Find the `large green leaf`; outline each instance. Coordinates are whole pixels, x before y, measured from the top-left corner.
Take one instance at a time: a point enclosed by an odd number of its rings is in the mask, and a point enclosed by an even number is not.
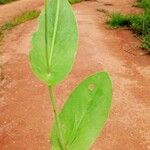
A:
[[[49,85],[54,85],[65,78],[65,77],[69,72],[73,64],[77,46],[77,36],[78,38],[76,20],[70,5],[68,1],[66,0],[49,0],[48,3],[47,23],[47,30],[46,34],[47,38],[47,44],[48,56],[46,52],[45,35],[45,11],[42,12],[39,19],[39,28],[37,32],[33,34],[32,45],[32,49],[30,52],[30,60],[32,68],[32,69],[35,74],[40,80],[44,81]]]
[[[66,150],[85,150],[89,149],[91,145],[94,141],[103,127],[108,115],[111,104],[112,94],[112,88],[111,81],[109,78],[108,74],[104,72],[102,72],[89,77],[80,84],[73,92],[70,96],[63,109],[59,116],[61,124],[61,128],[63,133],[64,142],[66,147]],[[51,141],[52,146],[52,150],[61,150],[59,143],[56,125],[53,126],[52,133]]]

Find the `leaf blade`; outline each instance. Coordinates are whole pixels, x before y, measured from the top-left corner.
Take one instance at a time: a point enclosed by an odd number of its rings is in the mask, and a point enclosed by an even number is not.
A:
[[[49,66],[47,70],[46,55],[45,48],[46,50],[45,39],[45,12],[43,11],[39,18],[39,28],[37,32],[33,34],[32,43],[32,48],[29,55],[30,55],[30,64],[35,75],[41,80],[45,82],[49,85],[55,85],[59,82],[64,79],[67,74],[69,73],[71,68],[73,64],[76,53],[78,38],[77,25],[76,20],[70,5],[67,0],[53,0],[49,1],[49,2],[47,18],[48,17],[47,23],[48,27],[47,31],[48,45],[48,62]]]
[[[72,93],[64,106],[64,107],[59,117],[62,125],[63,136],[64,136],[66,146],[68,150],[87,150],[91,145],[94,141],[100,131],[103,127],[106,120],[107,119],[109,110],[111,105],[112,93],[112,87],[111,82],[107,73],[102,72],[89,77],[80,84]],[[58,137],[57,137],[55,125],[52,131],[52,149],[56,150],[60,150],[58,143]]]

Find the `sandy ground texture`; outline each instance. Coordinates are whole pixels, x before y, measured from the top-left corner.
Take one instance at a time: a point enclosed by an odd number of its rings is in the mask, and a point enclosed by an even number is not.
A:
[[[111,113],[106,125],[101,135],[93,146],[91,150],[150,150],[150,95],[149,91],[150,75],[150,59],[148,55],[143,55],[144,51],[139,48],[140,42],[136,39],[131,31],[122,29],[110,30],[105,23],[106,17],[104,11],[100,11],[98,10],[117,11],[122,11],[126,13],[133,12],[137,13],[141,10],[133,7],[132,8],[133,0],[104,0],[99,0],[97,1],[87,1],[73,5],[74,10],[77,17],[80,35],[78,52],[74,67],[68,78],[56,88],[57,100],[60,110],[63,105],[67,97],[73,88],[85,77],[95,72],[104,70],[110,73],[113,83],[113,101]],[[28,55],[31,44],[31,36],[37,26],[37,21],[33,20],[20,25],[11,30],[6,33],[0,48],[3,53],[2,60],[3,60],[1,88],[0,111],[0,150],[49,150],[49,131],[52,124],[53,116],[49,101],[47,87],[35,78],[30,69],[28,61]],[[0,13],[1,23],[26,10],[26,9],[30,9],[42,7],[43,2],[34,0],[23,0],[3,6],[0,6]]]

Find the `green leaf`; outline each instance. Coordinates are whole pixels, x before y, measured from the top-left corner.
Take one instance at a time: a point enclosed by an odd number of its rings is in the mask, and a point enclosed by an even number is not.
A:
[[[103,72],[102,72],[89,77],[82,82],[72,93],[63,108],[62,111],[59,116],[60,119],[64,142],[67,150],[85,150],[89,149],[104,126],[104,124],[108,116],[109,110],[110,110],[112,95],[112,88],[111,81],[107,73]],[[52,150],[61,150],[57,134],[56,124],[54,124],[54,126],[52,130],[51,142],[52,146]]]
[[[70,5],[68,1],[66,0],[48,0],[47,14],[46,21],[45,18],[45,11],[43,11],[39,18],[39,28],[37,32],[33,35],[32,42],[32,49],[30,52],[30,61],[32,68],[33,71],[37,77],[41,80],[45,82],[49,85],[55,85],[59,82],[65,78],[65,77],[69,72],[73,64],[76,53],[78,37],[76,20]],[[47,30],[45,30],[45,20],[47,23]],[[45,38],[45,31],[46,33],[46,37],[48,38]],[[45,41],[47,40],[47,44],[45,44],[46,42]]]

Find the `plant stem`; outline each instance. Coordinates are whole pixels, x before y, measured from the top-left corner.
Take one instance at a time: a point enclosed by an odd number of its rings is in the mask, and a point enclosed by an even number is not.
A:
[[[53,93],[53,89],[52,86],[48,86],[50,98],[52,106],[54,113],[57,129],[58,139],[62,150],[67,150],[63,147],[65,147],[64,144],[64,140],[62,134],[61,126],[58,114],[55,98]],[[49,57],[48,48],[49,50],[48,45],[48,21],[47,23],[48,17],[48,4],[49,0],[45,0],[45,54],[47,69],[47,73],[51,72],[50,71]],[[50,62],[51,64],[51,60],[53,48],[55,40],[55,36],[57,28],[58,17],[59,9],[59,1],[57,1],[57,6],[56,17],[55,26],[56,26],[54,30],[53,36],[53,40],[51,49],[50,54]]]
[[[54,116],[55,118],[56,124],[58,131],[57,131],[60,144],[60,145],[62,149],[62,150],[66,150],[64,144],[64,140],[62,135],[61,124],[59,118],[58,112],[56,104],[56,101],[53,93],[53,89],[52,86],[48,86],[50,98],[52,106],[54,112]]]

